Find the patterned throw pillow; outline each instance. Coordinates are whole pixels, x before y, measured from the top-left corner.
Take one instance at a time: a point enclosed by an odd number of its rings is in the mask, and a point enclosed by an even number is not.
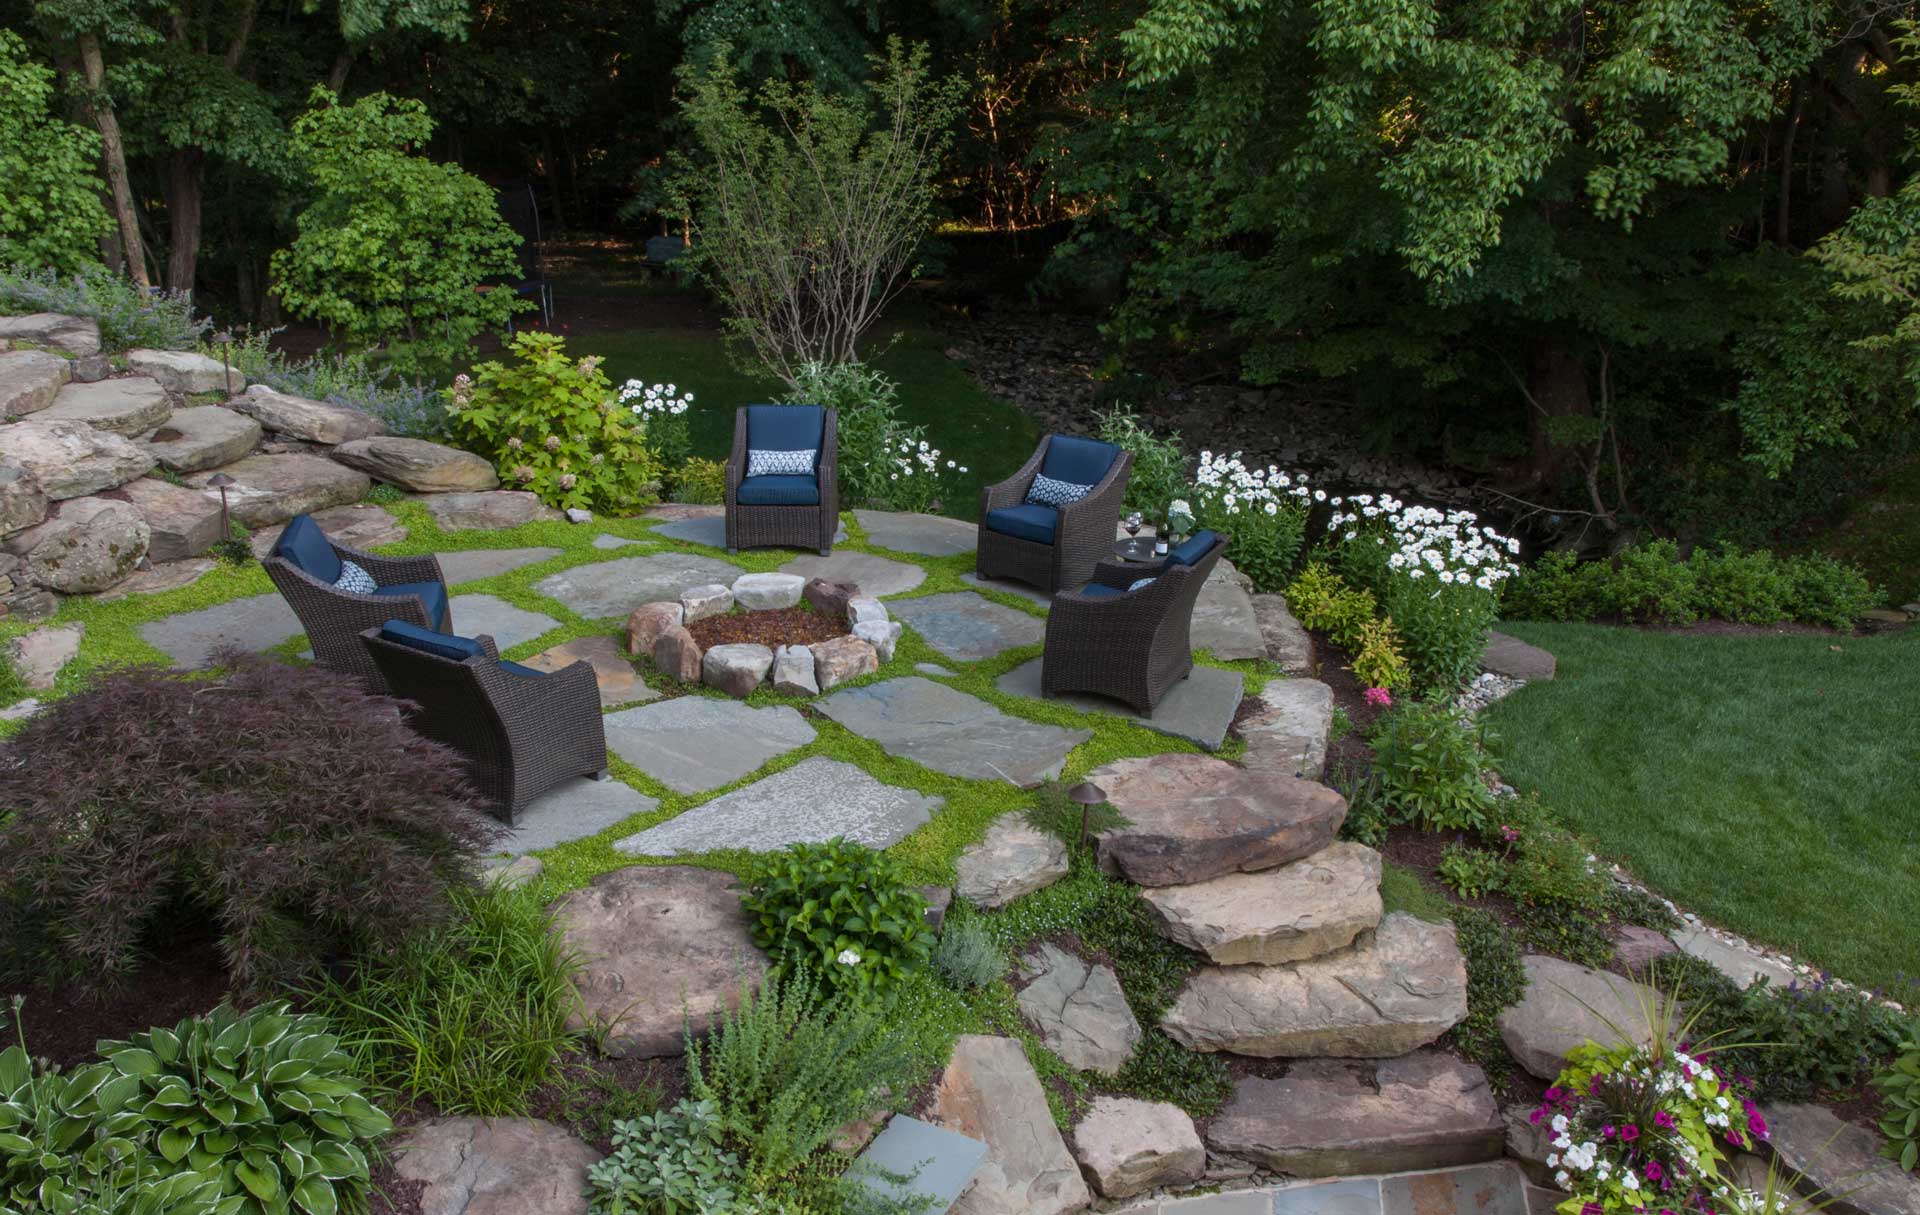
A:
[[[809,449],[793,451],[761,450],[750,449],[748,453],[748,466],[746,476],[753,477],[772,475],[812,475],[815,452]]]
[[[1037,474],[1027,494],[1026,502],[1052,507],[1057,509],[1085,497],[1093,487],[1054,479]]]
[[[1150,576],[1133,581],[1127,588],[1129,592],[1137,591],[1151,584],[1155,581],[1157,576]]]
[[[362,568],[352,561],[342,560],[342,573],[333,585],[338,589],[352,593],[371,594],[377,590],[377,582]]]

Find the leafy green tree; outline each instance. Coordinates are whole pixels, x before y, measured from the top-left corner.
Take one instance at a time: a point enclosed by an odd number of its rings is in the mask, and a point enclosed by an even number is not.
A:
[[[297,218],[298,237],[271,259],[277,296],[290,312],[325,323],[350,345],[385,345],[394,365],[410,373],[443,369],[480,331],[503,328],[514,311],[527,306],[506,289],[481,290],[489,276],[518,276],[514,250],[520,239],[500,218],[492,189],[455,165],[437,163],[414,152],[430,138],[433,127],[422,103],[377,93],[344,106],[324,87],[314,88],[315,107],[293,123],[293,151],[312,179],[318,196]]]
[[[0,267],[52,268],[69,272],[98,261],[97,238],[111,229],[111,221],[99,197],[104,185],[94,169],[100,143],[96,135],[52,115],[50,103],[55,94],[55,72],[29,59],[25,42],[10,30],[0,29]]]

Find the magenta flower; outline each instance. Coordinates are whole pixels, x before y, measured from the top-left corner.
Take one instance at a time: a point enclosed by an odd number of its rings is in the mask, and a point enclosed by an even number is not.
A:
[[[1675,1129],[1675,1122],[1673,1118],[1668,1112],[1662,1110],[1655,1113],[1653,1119],[1655,1125],[1666,1130]]]
[[[1581,1215],[1604,1215],[1604,1208],[1598,1203],[1589,1201],[1582,1206]]]
[[[1754,1135],[1765,1139],[1768,1135],[1768,1126],[1763,1116],[1757,1110],[1750,1113],[1748,1120],[1749,1129]]]
[[[1385,687],[1368,687],[1364,693],[1364,701],[1370,706],[1383,709],[1390,707],[1394,703],[1390,692]]]
[[[1622,1141],[1630,1143],[1636,1141],[1640,1133],[1636,1125],[1629,1124],[1621,1128],[1620,1135]]]
[[[1658,1161],[1650,1161],[1645,1165],[1644,1176],[1650,1181],[1658,1183],[1664,1181],[1665,1171]]]
[[[1547,1088],[1544,1097],[1547,1102],[1558,1102],[1564,1096],[1564,1090],[1558,1086]]]

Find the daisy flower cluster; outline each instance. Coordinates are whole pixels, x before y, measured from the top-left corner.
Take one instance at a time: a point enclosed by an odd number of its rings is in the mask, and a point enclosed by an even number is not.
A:
[[[1386,566],[1416,581],[1432,576],[1438,585],[1468,585],[1489,592],[1520,571],[1512,559],[1521,549],[1518,540],[1503,536],[1495,528],[1482,526],[1474,512],[1411,505],[1385,493],[1332,498],[1328,530],[1349,542],[1369,540],[1385,551]]]
[[[1328,500],[1324,491],[1312,489],[1306,474],[1286,472],[1271,464],[1264,469],[1247,467],[1238,451],[1230,454],[1201,451],[1193,482],[1193,516],[1198,526],[1230,534],[1233,540],[1227,556],[1264,591],[1278,590],[1283,585],[1304,540],[1307,517],[1314,503]]]
[[[619,388],[618,401],[644,422],[648,417],[657,415],[676,416],[684,414],[693,403],[694,398],[691,392],[680,394],[673,383],[647,385],[637,379],[629,379]]]
[[[1767,1135],[1767,1123],[1750,1097],[1709,1062],[1680,1050],[1662,1052],[1650,1047],[1617,1047],[1607,1050],[1590,1044],[1573,1052],[1570,1064],[1529,1117],[1551,1135],[1552,1153],[1546,1158],[1557,1185],[1574,1196],[1559,1208],[1568,1215],[1731,1215],[1765,1208],[1764,1199],[1737,1186],[1727,1166],[1732,1152],[1754,1149]]]
[[[888,455],[894,467],[889,474],[888,501],[896,510],[925,512],[938,500],[943,472],[968,473],[969,468],[943,456],[942,450],[918,437],[918,431],[891,442]]]
[[[681,393],[676,384],[646,384],[637,379],[628,379],[618,391],[618,403],[628,409],[634,419],[634,425],[645,437],[665,470],[679,470],[691,452],[690,424],[686,415],[694,400],[692,392]]]

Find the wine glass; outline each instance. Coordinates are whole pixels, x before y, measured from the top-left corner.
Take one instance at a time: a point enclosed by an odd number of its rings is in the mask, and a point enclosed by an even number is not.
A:
[[[1132,511],[1124,518],[1123,525],[1131,540],[1137,536],[1143,525],[1143,515],[1138,511]]]

